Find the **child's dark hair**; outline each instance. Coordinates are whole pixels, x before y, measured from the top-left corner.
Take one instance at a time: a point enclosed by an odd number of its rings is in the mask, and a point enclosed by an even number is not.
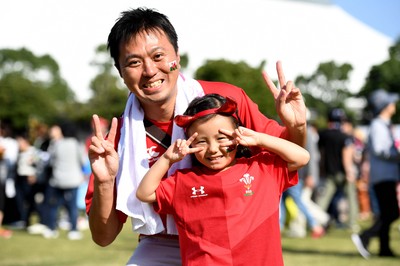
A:
[[[207,94],[207,95],[200,97],[195,98],[189,105],[187,109],[183,115],[193,116],[198,113],[205,110],[221,107],[226,101],[226,98],[218,94]],[[251,151],[247,146],[238,145],[237,147],[236,158],[245,157],[251,157]],[[236,128],[243,125],[240,121],[238,114],[236,109],[235,115],[229,116]],[[214,114],[209,114],[199,118],[197,120],[206,121],[218,114],[212,113]],[[191,127],[189,126],[186,130]],[[218,115],[223,115],[222,113]]]

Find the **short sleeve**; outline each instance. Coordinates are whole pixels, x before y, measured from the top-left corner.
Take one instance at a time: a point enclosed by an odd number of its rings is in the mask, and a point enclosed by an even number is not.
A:
[[[156,202],[154,205],[154,209],[157,213],[164,214],[173,214],[173,209],[174,211],[173,204],[174,196],[176,187],[176,183],[177,173],[175,173],[162,181],[156,190]]]

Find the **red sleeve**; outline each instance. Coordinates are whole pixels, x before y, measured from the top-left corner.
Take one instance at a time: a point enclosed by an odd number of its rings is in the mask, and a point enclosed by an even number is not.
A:
[[[89,214],[93,198],[94,186],[94,177],[92,173],[90,176],[88,187],[85,198],[86,209],[86,213]],[[117,151],[120,135],[120,130],[122,126],[122,118],[121,116],[118,120],[118,126],[116,135],[116,139],[114,145],[114,147]],[[127,215],[122,212],[118,210],[116,210],[120,222],[125,223],[127,219]],[[116,186],[114,189],[114,201],[116,198]]]
[[[203,89],[206,94],[217,93],[225,97],[228,96],[232,98],[237,101],[238,105],[238,109],[239,117],[241,121],[243,126],[259,132],[267,133],[274,136],[283,138],[288,140],[288,136],[287,132],[283,126],[279,125],[277,121],[268,118],[259,111],[258,105],[251,100],[242,89],[233,85],[223,82],[219,82],[199,81]]]
[[[153,206],[155,211],[160,214],[172,214],[174,213],[173,202],[175,192],[176,184],[176,176],[178,175],[179,171],[177,171],[172,175],[162,181],[156,190],[156,198],[157,200]]]
[[[257,158],[259,167],[264,168],[266,173],[271,173],[278,179],[279,189],[282,192],[291,187],[298,184],[299,179],[298,178],[298,171],[289,171],[287,165],[288,163],[279,156],[275,154],[266,152],[258,154],[256,158]]]

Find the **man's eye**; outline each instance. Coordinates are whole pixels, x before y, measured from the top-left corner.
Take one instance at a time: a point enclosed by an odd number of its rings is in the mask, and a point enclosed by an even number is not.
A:
[[[163,59],[163,54],[157,54],[154,56],[154,60],[156,61],[159,61]]]
[[[136,60],[132,60],[127,63],[127,67],[134,67],[139,65],[140,63],[140,61]]]

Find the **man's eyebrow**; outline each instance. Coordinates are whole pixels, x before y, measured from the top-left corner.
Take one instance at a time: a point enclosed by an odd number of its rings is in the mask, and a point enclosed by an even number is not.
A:
[[[128,63],[129,60],[134,58],[138,58],[141,57],[135,54],[127,54],[129,55],[125,56],[124,61],[123,60],[124,64]]]
[[[138,55],[133,53],[134,54],[131,54],[127,55],[124,59],[124,63],[127,63],[127,61],[133,58],[140,58],[142,57]],[[153,53],[159,50],[164,51],[166,50],[163,47],[159,46],[156,47],[152,48],[150,51],[150,53]]]

